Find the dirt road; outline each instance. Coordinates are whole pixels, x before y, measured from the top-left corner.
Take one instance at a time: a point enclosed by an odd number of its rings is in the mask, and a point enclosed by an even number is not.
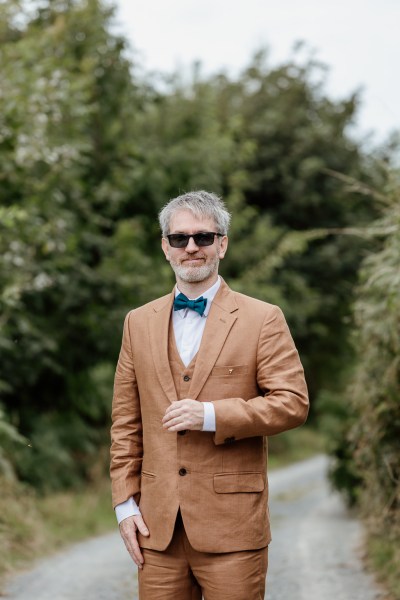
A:
[[[322,456],[270,473],[270,509],[273,533],[273,540],[270,547],[266,600],[377,600],[383,597],[371,576],[364,572],[360,558],[362,543],[362,529],[358,521],[348,514],[340,497],[331,491],[326,479],[327,459]],[[31,571],[16,577],[8,587],[5,598],[16,600],[137,600],[136,570],[127,553],[117,532],[78,544],[51,558],[42,561]]]

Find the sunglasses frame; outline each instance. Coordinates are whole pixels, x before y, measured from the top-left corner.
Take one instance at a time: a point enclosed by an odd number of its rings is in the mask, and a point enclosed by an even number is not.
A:
[[[174,248],[186,248],[191,238],[193,238],[194,243],[199,247],[205,247],[213,245],[215,240],[215,236],[222,237],[226,234],[219,233],[215,232],[199,232],[194,234],[182,234],[184,233],[169,234],[165,236],[168,240],[170,246]],[[201,236],[206,235],[213,235],[212,241],[209,243],[199,243],[199,238],[196,236]],[[185,239],[181,245],[174,245],[171,241],[171,237],[173,241],[177,237],[175,236],[179,236]]]

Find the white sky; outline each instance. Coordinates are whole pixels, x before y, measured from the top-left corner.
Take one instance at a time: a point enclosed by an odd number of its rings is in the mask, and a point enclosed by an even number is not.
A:
[[[330,67],[326,90],[332,98],[344,97],[358,88],[363,87],[363,104],[359,120],[359,134],[363,136],[373,130],[375,142],[383,140],[389,132],[400,127],[400,0],[338,0],[331,2],[322,0],[116,0],[121,30],[138,53],[140,62],[145,69],[166,72],[187,67],[195,60],[201,60],[204,74],[224,69],[234,74],[248,64],[254,51],[265,45],[270,48],[270,63],[274,65],[290,57],[293,46],[299,40],[305,41],[318,59]]]

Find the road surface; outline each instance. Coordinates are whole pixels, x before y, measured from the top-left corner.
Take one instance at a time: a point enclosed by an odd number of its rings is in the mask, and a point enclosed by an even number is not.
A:
[[[363,535],[361,524],[348,514],[339,495],[331,491],[326,478],[328,459],[322,455],[270,473],[270,508],[273,536],[273,540],[270,546],[266,600],[378,600],[384,597],[371,576],[363,570],[361,558]],[[42,560],[30,571],[15,577],[6,590],[5,598],[16,600],[137,600],[136,568],[131,561],[117,530],[116,532],[78,544],[50,558]]]

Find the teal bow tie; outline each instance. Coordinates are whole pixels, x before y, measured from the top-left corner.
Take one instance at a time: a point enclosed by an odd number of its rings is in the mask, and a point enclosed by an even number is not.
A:
[[[198,298],[195,300],[189,300],[184,294],[180,293],[174,300],[174,311],[183,309],[188,308],[197,312],[201,317],[205,310],[207,303],[207,299],[202,297]]]

